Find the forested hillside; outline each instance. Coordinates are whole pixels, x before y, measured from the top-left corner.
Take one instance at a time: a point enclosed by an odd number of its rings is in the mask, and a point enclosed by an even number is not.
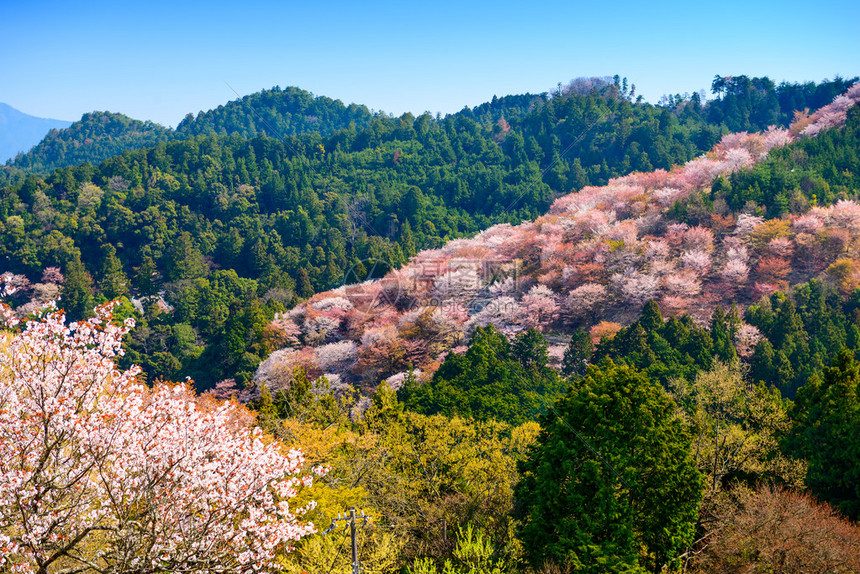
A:
[[[672,170],[635,173],[558,198],[547,215],[517,226],[497,225],[470,239],[450,241],[440,249],[422,252],[401,269],[376,282],[344,287],[312,298],[273,324],[293,340],[293,348],[275,352],[257,375],[269,384],[296,365],[319,376],[328,372],[354,384],[371,385],[410,367],[430,373],[477,328],[491,324],[508,335],[533,327],[550,334],[565,334],[584,327],[596,342],[632,322],[644,302],[654,299],[668,315],[689,314],[705,325],[716,307],[738,305],[747,311],[749,324],[731,331],[745,334],[757,376],[791,396],[799,385],[855,335],[840,318],[852,316],[853,306],[829,298],[828,289],[813,286],[814,298],[799,306],[816,315],[807,329],[825,341],[802,335],[803,326],[773,328],[773,323],[800,320],[780,315],[794,312],[792,305],[758,299],[818,278],[847,297],[856,287],[856,228],[859,161],[856,144],[860,118],[853,100],[855,89],[810,117],[800,117],[789,129],[771,129],[762,134],[725,135],[713,151]],[[761,343],[761,333],[783,333]],[[620,345],[624,353],[637,346]],[[825,315],[830,326],[820,326]]]
[[[664,107],[637,103],[632,86],[609,80],[572,83],[555,94],[504,98],[445,118],[375,116],[366,127],[279,139],[210,133],[125,152],[98,165],[58,169],[45,179],[33,175],[1,191],[3,287],[0,314],[6,329],[0,356],[0,567],[32,573],[48,561],[178,571],[278,569],[291,574],[349,570],[344,530],[319,533],[325,525],[344,527],[343,508],[363,508],[354,545],[364,572],[442,574],[836,572],[860,572],[860,361],[860,156],[860,83],[813,113],[799,111],[787,127],[727,134],[693,98],[675,97]],[[717,103],[746,93],[746,128],[777,110],[760,81],[733,79]],[[75,325],[49,306],[58,296],[70,319],[81,319],[98,300],[120,299]],[[202,389],[162,382],[191,374]],[[798,93],[814,99],[816,87]]]
[[[237,135],[249,139],[260,133],[276,139],[309,133],[327,136],[352,124],[360,128],[366,127],[375,116],[365,107],[352,104],[347,106],[338,100],[322,97],[297,88],[281,89],[277,87],[237,99],[215,109],[186,116],[174,130],[151,122],[144,122],[119,114],[107,112],[95,112],[84,114],[81,119],[67,128],[52,131],[32,149],[8,161],[5,176],[7,180],[20,179],[23,173],[49,174],[57,168],[78,166],[86,162],[96,165],[125,151],[151,147],[158,143],[176,139],[184,139],[198,135]]]
[[[582,572],[656,571],[673,564],[698,572],[735,572],[740,567],[802,572],[811,565],[827,571],[857,572],[860,531],[855,523],[860,505],[857,461],[849,454],[858,445],[858,264],[856,246],[860,238],[857,133],[860,128],[860,84],[812,116],[799,115],[789,129],[726,135],[713,151],[672,170],[633,174],[558,199],[547,215],[518,226],[502,225],[418,255],[406,266],[376,281],[319,294],[270,323],[290,343],[259,366],[256,394],[224,380],[214,392],[253,400],[272,430],[290,438],[324,428],[350,405],[357,437],[375,437],[392,459],[370,465],[409,492],[409,516],[439,515],[444,522],[468,525],[451,545],[402,515],[404,503],[375,476],[367,481],[369,500],[408,541],[400,550],[417,573],[462,572],[479,563],[481,572],[555,572],[554,563]],[[465,440],[478,450],[465,452],[462,436],[488,436],[483,425],[498,425],[514,439],[533,431],[528,421],[539,413],[540,433],[531,436],[525,453],[499,439],[495,450],[476,438]],[[431,482],[440,490],[421,490],[429,461],[446,469]],[[332,473],[346,477],[360,471],[346,458]],[[490,483],[496,486],[482,495],[469,485]],[[743,198],[741,211],[732,210],[733,197]],[[295,559],[306,566],[312,559],[304,552]],[[402,452],[390,445],[407,440]]]
[[[151,146],[158,142],[201,135],[238,135],[247,139],[261,134],[277,139],[305,134],[317,134],[325,138],[350,127],[361,130],[384,115],[357,104],[348,104],[293,87],[282,89],[276,86],[232,101],[215,109],[187,115],[174,130],[109,112],[88,113],[68,128],[52,132],[33,149],[9,161],[3,173],[4,180],[15,181],[24,173],[48,174],[56,168],[77,166],[85,162],[95,165],[122,152]],[[826,104],[856,81],[839,78],[819,83],[792,84],[784,82],[778,85],[766,77],[717,77],[711,88],[717,99],[705,100],[700,93],[665,96],[660,105],[674,114],[707,123],[712,127],[697,134],[695,144],[702,149],[711,147],[721,131],[764,130],[770,125],[787,126],[797,109],[813,111]],[[542,142],[542,135],[554,131],[551,121],[566,122],[570,110],[546,104],[564,102],[559,96],[599,96],[607,98],[635,100],[635,86],[616,76],[612,78],[579,78],[559,88],[554,98],[545,93],[502,96],[470,109],[466,108],[454,115],[474,120],[501,138],[513,124],[521,129],[525,137],[536,136],[546,153],[551,153]],[[633,149],[628,167],[650,170],[648,157],[642,158],[642,149]],[[657,147],[654,168],[664,166],[666,152]],[[542,105],[546,113],[536,117],[532,112]],[[627,135],[621,137],[621,144],[626,144]]]
[[[244,138],[252,138],[257,135],[265,135],[277,139],[311,133],[326,137],[353,124],[358,130],[368,126],[378,113],[372,114],[366,106],[354,104],[344,105],[341,101],[314,95],[304,90],[293,87],[282,89],[276,86],[270,90],[264,90],[232,101],[215,109],[193,115],[189,114],[176,126],[178,137],[213,134],[218,135],[238,135]]]
[[[542,215],[560,192],[600,184],[632,170],[666,169],[695,157],[719,139],[721,129],[695,114],[674,115],[669,109],[631,102],[611,86],[601,93],[506,101],[521,110],[510,121],[460,114],[438,120],[430,116],[375,117],[364,130],[351,126],[324,138],[316,134],[279,140],[262,135],[253,137],[207,135],[162,142],[155,146],[118,155],[100,164],[58,169],[46,178],[31,176],[3,190],[3,244],[0,249],[10,270],[37,284],[45,268],[58,267],[65,273],[64,306],[72,318],[85,315],[93,299],[135,296],[151,302],[147,317],[132,335],[128,359],[142,364],[150,378],[190,375],[204,387],[229,376],[248,381],[260,361],[281,344],[265,328],[274,315],[313,293],[401,266],[421,249],[437,248],[450,239],[468,236],[499,222],[515,223]],[[150,299],[162,291],[166,302]]]
[[[97,164],[128,149],[136,149],[151,146],[171,138],[173,133],[170,129],[151,122],[142,122],[118,113],[104,112],[92,112],[83,115],[79,121],[74,122],[67,128],[51,130],[45,138],[30,150],[18,155],[8,162],[6,166],[27,172],[47,174],[59,167],[80,165],[86,163]]]

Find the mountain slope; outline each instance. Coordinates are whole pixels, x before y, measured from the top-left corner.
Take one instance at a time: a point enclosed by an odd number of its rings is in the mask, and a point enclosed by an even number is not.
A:
[[[318,291],[342,284],[345,276],[373,275],[404,264],[419,249],[438,247],[447,240],[473,234],[499,222],[517,223],[544,213],[558,194],[590,184],[601,184],[646,160],[668,167],[705,151],[700,134],[711,129],[699,117],[679,118],[661,108],[612,97],[570,95],[524,110],[523,126],[498,131],[459,114],[437,120],[430,116],[375,117],[365,129],[348,128],[323,139],[317,134],[279,140],[259,134],[252,139],[211,135],[169,141],[112,157],[100,165],[59,168],[46,178],[28,177],[2,190],[3,239],[0,250],[8,271],[24,275],[35,283],[47,267],[59,267],[68,276],[63,305],[71,317],[86,315],[93,295],[151,297],[163,290],[167,305],[159,317],[151,310],[131,338],[127,359],[141,362],[150,377],[175,378],[190,375],[204,388],[223,378],[249,379],[262,358],[279,344],[263,328],[274,313]],[[27,307],[23,294],[16,303]]]
[[[61,129],[69,126],[71,122],[60,120],[41,118],[26,114],[4,103],[0,103],[0,163],[6,162],[6,160],[12,158],[18,153],[25,152],[42,140],[49,131],[56,129]]]
[[[81,119],[62,129],[52,131],[31,150],[14,158],[8,165],[29,172],[49,173],[59,167],[79,165],[87,162],[96,166],[103,161],[128,149],[135,149],[151,146],[161,141],[166,141],[172,137],[172,131],[155,123],[136,120],[122,114],[107,112],[91,112],[83,115]]]
[[[698,156],[719,139],[722,129],[709,124],[698,114],[675,114],[667,108],[636,103],[612,93],[539,98],[503,98],[471,120],[464,112],[439,119],[429,116],[375,117],[365,129],[350,127],[323,138],[316,134],[285,138],[202,135],[124,152],[98,165],[58,168],[48,178],[28,177],[2,189],[0,256],[7,261],[5,270],[23,275],[35,284],[46,268],[59,267],[67,277],[63,305],[71,317],[89,313],[93,297],[134,296],[145,315],[128,344],[127,360],[141,362],[148,376],[174,379],[191,375],[204,389],[221,379],[249,380],[262,359],[283,343],[266,326],[276,313],[321,290],[343,284],[345,278],[374,277],[406,263],[418,250],[438,247],[452,239],[468,236],[499,223],[515,224],[543,215],[558,195],[590,185],[599,185],[635,169],[667,168]],[[421,345],[398,350],[397,365],[426,363]],[[36,288],[20,291],[15,304],[27,310],[27,293],[37,294]],[[696,205],[685,207],[686,218],[694,217]],[[310,338],[327,339],[326,328]],[[511,120],[503,129],[502,114]]]
[[[563,334],[577,327],[590,328],[596,340],[635,320],[645,301],[656,300],[666,315],[689,314],[706,324],[716,306],[744,305],[794,284],[821,276],[848,294],[859,284],[860,266],[854,246],[860,241],[860,204],[841,199],[831,206],[798,205],[798,212],[766,220],[764,208],[751,201],[744,212],[731,212],[726,201],[725,178],[757,172],[753,166],[767,160],[768,152],[798,141],[790,152],[800,161],[813,161],[801,151],[808,141],[847,121],[845,141],[854,141],[860,125],[860,84],[856,86],[808,118],[800,118],[789,130],[773,129],[761,134],[738,133],[725,136],[712,152],[673,169],[622,176],[601,187],[589,187],[557,199],[547,215],[517,226],[497,225],[470,239],[457,239],[438,249],[419,253],[407,266],[376,281],[343,287],[314,297],[272,323],[292,340],[292,347],[274,353],[259,369],[256,378],[274,388],[287,383],[294,366],[302,366],[313,376],[325,373],[372,387],[380,380],[411,366],[425,373],[434,371],[449,352],[460,352],[460,344],[474,328],[492,323],[509,335],[533,326],[550,334]],[[700,218],[692,225],[672,218],[683,206],[691,214],[698,205]],[[818,177],[842,178],[827,164]],[[836,159],[854,170],[860,168],[855,159]],[[857,178],[845,181],[857,196]],[[801,183],[800,194],[814,188]]]

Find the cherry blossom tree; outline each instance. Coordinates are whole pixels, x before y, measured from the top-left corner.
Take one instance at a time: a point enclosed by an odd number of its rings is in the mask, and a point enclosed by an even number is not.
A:
[[[121,340],[133,323],[114,325],[110,305],[97,308],[93,319],[67,325],[63,313],[51,309],[40,319],[27,322],[22,332],[10,336],[0,355],[0,569],[19,573],[77,572],[255,572],[276,569],[278,554],[289,549],[290,543],[316,530],[312,523],[303,523],[297,518],[313,505],[293,509],[289,503],[302,485],[311,485],[312,475],[300,476],[304,458],[298,450],[286,451],[247,423],[250,417],[238,404],[198,398],[187,384],[149,388],[135,380],[139,370],[118,371],[113,360],[122,352]]]
[[[800,232],[815,233],[822,229],[825,225],[824,219],[820,213],[810,212],[798,217],[793,221],[792,225],[795,231]]]
[[[520,312],[522,316],[520,323],[527,328],[536,328],[540,330],[548,326],[558,318],[559,312],[559,307],[556,296],[547,286],[539,285],[534,287],[522,298]]]
[[[772,126],[763,134],[765,147],[768,151],[778,147],[783,147],[793,142],[794,139],[789,130]]]
[[[754,216],[743,213],[738,216],[737,220],[735,233],[742,237],[750,234],[753,230],[764,222],[764,218],[759,216]]]
[[[42,282],[47,283],[63,284],[65,280],[63,275],[61,271],[58,267],[50,266],[43,269]]]
[[[572,290],[565,299],[563,307],[563,314],[573,320],[577,320],[587,318],[593,319],[597,314],[604,303],[608,300],[609,294],[605,286],[594,283],[587,283]]]
[[[709,271],[711,264],[711,256],[707,251],[699,249],[688,251],[682,254],[680,259],[681,263],[684,268],[695,272],[701,275],[705,274]]]
[[[278,391],[286,389],[293,383],[297,370],[301,370],[310,379],[314,379],[323,373],[317,362],[317,354],[312,346],[299,349],[286,348],[278,350],[272,353],[258,366],[253,379],[258,385],[264,384],[272,391]]]
[[[654,298],[660,287],[660,279],[654,276],[640,273],[636,271],[631,271],[626,273],[613,275],[611,279],[614,285],[619,291],[624,300],[632,305],[639,306],[643,304],[647,301]]]
[[[853,201],[840,200],[829,209],[831,219],[834,225],[843,228],[849,229],[855,232],[860,230],[860,205]]]
[[[701,292],[702,286],[698,274],[693,271],[684,271],[668,275],[662,279],[662,284],[668,292],[678,297],[693,297]]]
[[[684,247],[689,250],[700,250],[709,253],[713,251],[714,241],[714,233],[709,229],[699,225],[685,230],[683,234],[683,239]]]
[[[732,258],[727,261],[725,266],[721,272],[721,276],[729,283],[734,286],[738,286],[746,283],[747,282],[750,269],[746,262],[739,258]]]
[[[754,352],[756,346],[763,336],[757,327],[744,322],[738,329],[735,335],[735,347],[739,356],[745,359],[750,358]]]
[[[315,348],[316,360],[320,370],[327,372],[341,373],[352,367],[359,355],[359,349],[355,342],[349,340],[345,340]]]

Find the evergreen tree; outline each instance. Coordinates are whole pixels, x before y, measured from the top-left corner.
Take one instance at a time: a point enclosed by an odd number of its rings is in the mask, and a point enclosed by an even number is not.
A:
[[[660,572],[664,566],[675,565],[686,547],[693,541],[703,482],[690,455],[690,437],[685,426],[675,413],[676,406],[663,390],[649,382],[643,374],[632,368],[607,361],[598,366],[590,366],[586,377],[568,392],[541,421],[542,433],[520,469],[523,476],[515,492],[521,524],[520,535],[528,561],[536,568],[547,561],[585,573],[626,572]]]
[[[566,376],[570,377],[575,375],[580,376],[585,374],[588,361],[593,351],[593,344],[589,335],[584,329],[580,328],[575,331],[567,348],[565,351],[562,364],[562,373]]]
[[[816,495],[836,506],[847,516],[855,520],[860,518],[860,425],[860,365],[850,350],[843,349],[834,360],[832,366],[824,369],[823,374],[813,376],[798,392],[791,414],[793,425],[786,444],[790,452],[808,460],[806,483]]]
[[[93,279],[83,266],[79,253],[75,253],[73,257],[67,264],[64,272],[65,277],[60,304],[70,319],[76,321],[91,316],[94,304],[93,293]]]
[[[101,279],[99,283],[99,287],[101,291],[108,299],[112,300],[117,299],[128,294],[128,280],[122,268],[122,264],[116,255],[116,249],[111,245],[105,245],[102,250]]]

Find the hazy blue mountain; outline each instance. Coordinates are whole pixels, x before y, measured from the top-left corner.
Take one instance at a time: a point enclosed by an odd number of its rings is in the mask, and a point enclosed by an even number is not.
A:
[[[20,152],[25,152],[40,142],[51,129],[61,129],[69,126],[72,122],[68,121],[36,117],[26,114],[4,103],[0,103],[0,164]]]

